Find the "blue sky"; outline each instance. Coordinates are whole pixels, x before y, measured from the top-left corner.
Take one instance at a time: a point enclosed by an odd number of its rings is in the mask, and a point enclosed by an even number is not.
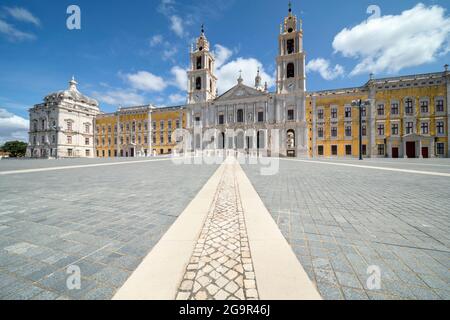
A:
[[[46,94],[66,88],[72,74],[78,79],[80,91],[99,100],[103,111],[114,111],[118,105],[132,105],[142,103],[153,103],[160,106],[184,104],[185,70],[189,62],[189,47],[200,31],[200,25],[204,22],[207,36],[218,58],[219,89],[223,92],[235,83],[240,68],[247,84],[252,83],[258,66],[263,70],[263,80],[273,84],[279,26],[286,14],[288,1],[260,0],[195,0],[191,1],[173,0],[80,0],[76,1],[54,0],[15,1],[5,0],[0,5],[0,137],[10,134],[14,129],[5,129],[6,125],[19,128],[28,117],[27,108],[41,101]],[[310,0],[293,1],[293,12],[303,20],[304,48],[307,53],[308,73],[307,87],[309,91],[363,85],[367,80],[371,71],[378,77],[406,74],[441,71],[445,63],[450,63],[449,50],[450,21],[447,1],[379,0],[375,1],[355,0],[340,1]],[[81,30],[67,30],[67,6],[77,4],[81,10]],[[374,4],[380,9],[380,17],[367,21],[371,14],[367,14],[368,7]],[[15,121],[5,122],[9,117]]]

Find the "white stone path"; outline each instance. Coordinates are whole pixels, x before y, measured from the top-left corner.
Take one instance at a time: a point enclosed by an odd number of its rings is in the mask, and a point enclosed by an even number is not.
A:
[[[234,158],[229,158],[219,169],[144,260],[114,297],[115,300],[283,300],[321,300],[320,295],[300,264],[291,248],[283,236],[240,166]]]
[[[258,298],[255,276],[243,211],[236,181],[235,172],[231,166],[226,166],[221,180],[210,212],[205,223],[180,287],[177,297],[178,300],[246,300]]]

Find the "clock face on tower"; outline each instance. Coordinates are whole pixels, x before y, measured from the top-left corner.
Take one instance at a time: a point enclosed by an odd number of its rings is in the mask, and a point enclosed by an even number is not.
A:
[[[289,82],[291,83],[288,83],[287,87],[289,91],[293,91],[294,87],[295,87],[295,83],[293,82]]]

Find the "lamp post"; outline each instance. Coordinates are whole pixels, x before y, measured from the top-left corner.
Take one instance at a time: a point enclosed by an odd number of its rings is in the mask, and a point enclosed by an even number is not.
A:
[[[367,107],[370,106],[370,100],[366,100],[364,101],[360,99],[352,101],[352,107],[358,107],[359,111],[359,160],[362,161],[363,159],[363,146],[362,141],[363,137],[362,130],[362,115],[363,107]]]

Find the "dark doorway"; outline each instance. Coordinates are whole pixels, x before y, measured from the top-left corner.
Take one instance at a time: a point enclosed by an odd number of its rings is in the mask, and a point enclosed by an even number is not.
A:
[[[421,153],[422,151],[422,156],[424,159],[428,159],[429,157],[429,148],[427,147],[422,147]]]
[[[392,158],[396,159],[399,158],[399,148],[392,148]]]
[[[134,148],[131,148],[130,151],[130,157],[134,157]]]
[[[407,142],[406,145],[406,154],[408,158],[416,158],[416,153],[415,142]]]

